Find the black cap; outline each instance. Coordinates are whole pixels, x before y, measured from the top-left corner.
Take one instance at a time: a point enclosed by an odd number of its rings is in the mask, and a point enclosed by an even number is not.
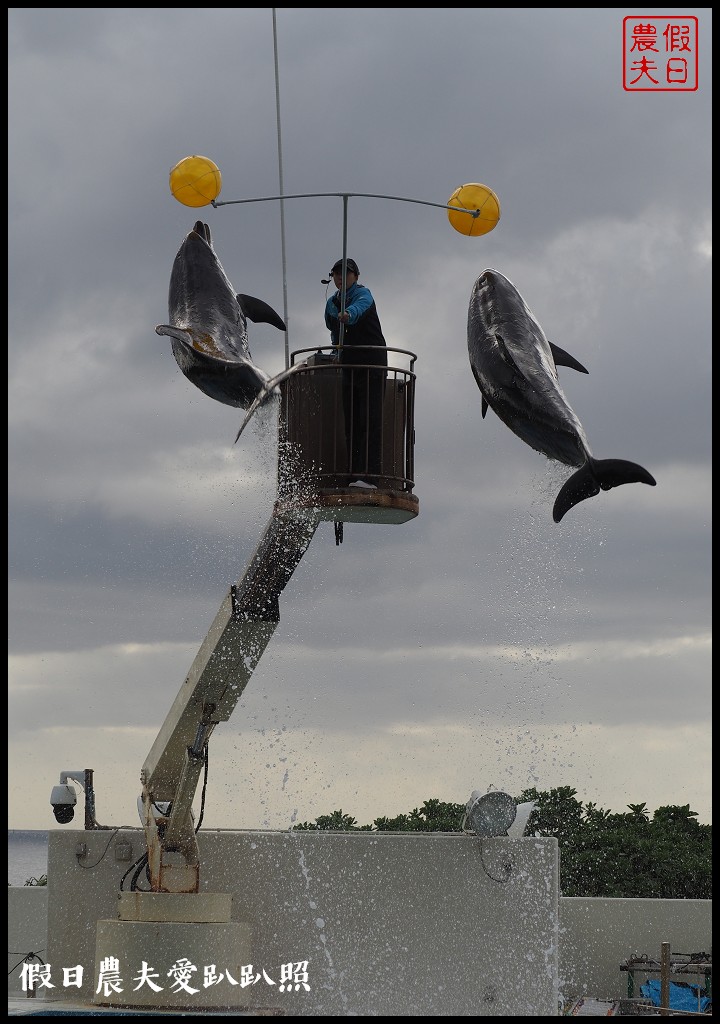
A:
[[[359,276],[359,269],[356,263],[353,259],[347,258],[346,263],[347,271]],[[342,271],[343,260],[342,259],[335,262],[330,272],[331,276],[336,271]]]

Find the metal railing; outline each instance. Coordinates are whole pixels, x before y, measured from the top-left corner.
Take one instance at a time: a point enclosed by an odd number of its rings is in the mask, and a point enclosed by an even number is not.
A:
[[[308,365],[281,384],[281,462],[292,462],[292,470],[287,476],[319,489],[341,490],[359,479],[374,485],[378,490],[411,493],[414,487],[414,452],[415,354],[407,350],[388,347],[352,346],[353,363],[345,363],[331,345],[295,350],[291,355],[292,366],[305,359]]]

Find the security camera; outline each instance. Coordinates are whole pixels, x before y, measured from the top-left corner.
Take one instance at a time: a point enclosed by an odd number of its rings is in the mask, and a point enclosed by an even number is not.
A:
[[[68,784],[61,784],[53,786],[50,801],[56,821],[61,824],[69,823],[74,818],[74,808],[77,803],[77,796],[74,787]]]

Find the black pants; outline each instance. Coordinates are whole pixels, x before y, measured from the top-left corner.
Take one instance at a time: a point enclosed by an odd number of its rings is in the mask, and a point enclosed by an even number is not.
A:
[[[370,476],[369,482],[378,483],[372,478],[382,474],[383,407],[386,379],[386,367],[377,368],[373,366],[344,364],[342,383],[346,441],[348,457],[348,470],[350,475],[360,477]]]

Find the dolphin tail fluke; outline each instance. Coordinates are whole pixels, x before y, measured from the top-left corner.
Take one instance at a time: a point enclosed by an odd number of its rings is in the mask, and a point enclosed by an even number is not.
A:
[[[553,507],[553,520],[559,523],[568,510],[582,501],[597,494],[602,490],[607,490],[627,483],[642,482],[655,487],[656,482],[650,473],[641,466],[630,461],[613,459],[603,460],[592,459],[574,473],[560,490]]]
[[[277,396],[277,387],[284,380],[295,373],[307,367],[307,362],[304,361],[282,371],[269,380],[258,394],[248,409],[244,419],[236,436],[234,443],[237,443],[243,431],[254,414],[270,397]]]

